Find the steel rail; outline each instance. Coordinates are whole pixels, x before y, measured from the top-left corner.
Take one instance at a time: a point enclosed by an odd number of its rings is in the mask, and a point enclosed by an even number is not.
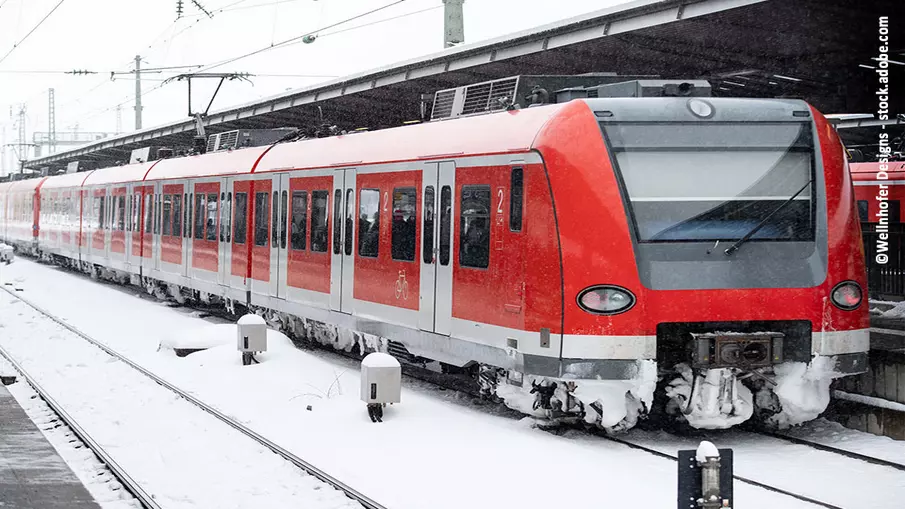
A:
[[[121,466],[88,434],[36,380],[0,345],[0,353],[38,394],[57,415],[94,454],[106,465],[117,479],[142,505],[146,509],[161,509],[152,496],[143,489],[139,483],[129,476],[125,469]]]
[[[213,407],[207,404],[125,357],[101,342],[94,339],[80,330],[29,300],[15,293],[4,286],[0,286],[5,291],[68,330],[97,347],[113,357],[123,362],[212,415],[281,456],[314,477],[334,487],[360,503],[367,509],[386,509],[383,505],[342,482],[334,477],[245,426],[232,419]]]

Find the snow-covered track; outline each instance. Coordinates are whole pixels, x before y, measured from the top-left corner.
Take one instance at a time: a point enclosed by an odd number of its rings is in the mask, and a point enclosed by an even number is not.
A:
[[[140,484],[136,481],[82,428],[48,392],[0,345],[0,354],[36,392],[65,425],[69,427],[82,443],[87,447],[102,461],[117,480],[125,487],[128,492],[138,500],[145,509],[161,509],[150,494],[145,491]]]
[[[109,355],[124,363],[203,410],[287,460],[314,477],[332,486],[358,502],[367,509],[387,509],[382,505],[278,445],[224,414],[217,409],[207,404],[139,365],[100,342],[43,308],[4,286],[0,286],[3,290],[40,313],[103,351]],[[158,506],[147,506],[152,509]],[[4,354],[11,362],[11,358]]]
[[[769,437],[788,441],[796,444],[810,447],[827,452],[837,454],[854,459],[899,470],[905,471],[905,464],[874,457],[844,449],[831,446],[795,437],[789,436],[780,432],[770,432],[762,431],[758,433]]]
[[[745,477],[733,474],[733,478],[738,481],[757,487],[794,498],[798,500],[816,505],[828,509],[843,509],[842,507],[825,502],[764,483]],[[678,457],[674,455],[640,444],[618,437],[607,435],[599,435],[607,439],[635,449],[643,451],[656,456],[669,459],[678,462]]]

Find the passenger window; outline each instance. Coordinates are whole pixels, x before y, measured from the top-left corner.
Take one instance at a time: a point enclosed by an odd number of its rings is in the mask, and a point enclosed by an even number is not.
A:
[[[344,248],[345,254],[348,256],[352,255],[353,240],[352,235],[353,235],[354,217],[355,212],[354,209],[354,193],[352,189],[348,189],[346,192],[346,207],[345,230]]]
[[[162,204],[162,197],[159,193],[156,196],[155,218],[154,219],[155,222],[154,227],[154,233],[159,235],[160,231],[160,227]]]
[[[232,228],[232,192],[227,192],[226,212],[225,220],[226,226],[226,242],[231,242]]]
[[[118,196],[118,207],[117,211],[118,216],[117,220],[118,230],[123,232],[125,229],[126,211],[126,195]]]
[[[868,213],[868,208],[869,202],[866,200],[858,200],[857,203],[859,217],[861,222],[869,222]]]
[[[162,218],[162,235],[169,236],[172,234],[172,195],[163,195]]]
[[[358,255],[365,257],[377,257],[379,253],[379,219],[380,191],[377,189],[363,189],[360,191]]]
[[[218,197],[217,193],[212,193],[207,195],[207,202],[206,206],[207,214],[207,233],[206,240],[211,241],[217,241],[217,230],[218,208]]]
[[[462,192],[460,222],[460,244],[459,263],[461,267],[482,268],[487,268],[489,264],[490,238],[490,223],[489,225],[491,196],[490,186],[483,185],[481,186],[464,186]]]
[[[128,197],[128,202],[127,206],[128,210],[128,215],[126,219],[126,231],[132,231],[133,215],[133,206],[132,197],[131,193]],[[65,203],[67,210],[67,217],[68,215],[68,207],[69,203],[68,198]]]
[[[194,239],[204,239],[205,212],[206,208],[206,197],[203,193],[195,196],[195,216]]]
[[[278,247],[279,231],[279,192],[277,191],[272,193],[272,211],[271,226],[272,230],[271,237],[271,247],[275,248]]]
[[[901,219],[900,216],[900,200],[888,200],[888,219],[890,223],[899,223]]]
[[[337,189],[334,194],[333,228],[333,254],[341,254],[341,224],[342,219],[341,214],[341,203],[342,195],[341,190]],[[311,250],[314,250],[313,245]]]
[[[227,210],[226,201],[226,193],[222,192],[220,194],[220,217],[219,238],[220,242],[226,241],[227,235],[229,228],[228,219],[228,215],[229,211]]]
[[[307,226],[307,218],[308,196],[306,191],[294,191],[292,202],[291,249],[296,250],[306,250]],[[312,237],[312,251],[314,241]]]
[[[317,190],[312,192],[311,231],[311,235],[310,239],[312,252],[327,252],[328,248],[328,209],[329,191],[325,190]]]
[[[233,241],[237,244],[245,244],[247,233],[247,193],[235,193],[235,205],[234,224]]]
[[[423,262],[427,264],[433,263],[434,229],[434,218],[435,196],[435,191],[433,186],[429,186],[425,188],[423,211],[424,216],[423,221]]]
[[[105,202],[102,196],[99,201],[100,201],[99,209],[97,219],[98,217],[98,228],[102,230],[105,226],[105,220],[104,222],[105,214]]]
[[[451,190],[450,186],[443,186],[441,189],[440,204],[440,238],[439,242],[440,260],[441,265],[446,266],[450,264],[451,244],[451,219],[452,213],[451,204]]]
[[[288,205],[287,201],[288,197],[287,191],[283,190],[281,193],[281,202],[280,231],[280,245],[281,249],[285,249],[286,247],[287,227]]]
[[[510,199],[510,213],[509,222],[511,231],[518,232],[522,230],[523,198],[523,168],[513,168],[511,172]]]
[[[149,234],[152,233],[153,219],[153,198],[152,194],[145,194],[145,232]]]
[[[185,226],[185,230],[182,230],[181,236],[185,237],[189,236],[188,233],[191,229],[191,222],[188,216],[189,212],[191,209],[191,201],[188,193],[183,193],[182,198],[182,202],[186,205],[182,208],[181,225]]]
[[[192,238],[193,234],[193,213],[194,209],[193,205],[194,201],[194,193],[189,193],[185,208],[186,208],[187,214],[185,225],[185,238]]]
[[[172,235],[175,237],[182,237],[182,196],[178,194],[174,194],[172,198],[173,202],[172,208],[173,224]]]
[[[268,238],[268,208],[269,202],[268,197],[269,193],[264,192],[255,194],[254,215],[255,226],[254,233],[254,245],[259,246],[266,247]]]
[[[416,219],[416,205],[417,195],[415,187],[394,189],[393,194],[392,225],[392,241],[391,250],[393,259],[401,261],[414,261],[415,257],[417,220]]]

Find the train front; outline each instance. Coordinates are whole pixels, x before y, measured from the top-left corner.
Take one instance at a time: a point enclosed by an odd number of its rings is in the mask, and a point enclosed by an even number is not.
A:
[[[564,282],[566,294],[563,347],[563,379],[617,379],[635,381],[626,398],[642,400],[639,411],[665,414],[697,428],[728,428],[754,418],[772,426],[785,427],[814,419],[827,407],[832,379],[866,371],[869,328],[864,255],[850,177],[841,142],[824,117],[802,101],[696,97],[598,99],[584,101],[590,115],[576,115],[551,132],[593,115],[596,128],[579,137],[592,151],[550,159],[573,168],[593,185],[584,205],[560,206],[564,196],[556,195],[557,208],[576,217],[563,219]],[[655,398],[642,392],[653,389],[641,372],[654,354],[658,374]],[[636,363],[614,375],[613,361]],[[636,419],[628,402],[623,425]],[[551,170],[554,189],[564,187]],[[569,352],[584,352],[579,360]]]

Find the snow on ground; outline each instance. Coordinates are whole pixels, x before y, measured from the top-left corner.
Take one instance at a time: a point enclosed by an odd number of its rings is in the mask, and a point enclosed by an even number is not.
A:
[[[362,507],[355,502],[166,389],[142,374],[71,333],[5,292],[0,292],[0,343],[135,480],[156,497],[157,502],[168,509],[272,507],[303,507],[319,508]]]
[[[905,465],[905,442],[886,437],[874,435],[847,428],[838,423],[821,418],[816,420],[782,432],[783,434],[829,446],[894,462]]]
[[[86,488],[102,509],[142,509],[141,505],[116,479],[111,472],[78,438],[66,425],[57,426],[58,417],[23,378],[19,377],[17,383],[7,386],[8,390],[31,419]],[[14,373],[13,368],[0,356],[0,373]]]
[[[459,509],[463,506],[536,508],[586,506],[590,498],[610,506],[642,503],[651,507],[674,507],[676,502],[676,463],[579,432],[557,436],[532,428],[533,419],[514,419],[471,403],[457,393],[439,390],[405,379],[401,403],[387,408],[382,423],[372,424],[360,399],[358,363],[319,351],[301,351],[279,336],[268,337],[268,352],[257,356],[262,364],[242,366],[233,328],[212,326],[184,309],[177,309],[140,297],[141,290],[99,284],[61,270],[23,260],[0,274],[0,278],[16,279],[25,296],[156,373],[242,421],[250,427],[392,509]],[[905,498],[905,475],[894,481],[881,476],[866,484],[853,484],[850,463],[841,464],[819,457],[820,464],[792,469],[779,466],[784,475],[770,474],[776,463],[771,451],[754,447],[737,454],[736,472],[822,500],[827,485],[844,486],[850,492],[839,496],[843,507],[893,507],[890,501]],[[809,504],[736,481],[736,508],[805,507]],[[157,351],[163,339],[181,336],[181,332],[212,338],[222,333],[222,345],[178,359],[168,348]],[[719,447],[735,446],[727,439],[713,441]],[[864,490],[876,494],[864,498]]]
[[[894,302],[895,306],[883,312],[880,316],[887,318],[905,318],[905,301],[901,302],[895,303]]]

